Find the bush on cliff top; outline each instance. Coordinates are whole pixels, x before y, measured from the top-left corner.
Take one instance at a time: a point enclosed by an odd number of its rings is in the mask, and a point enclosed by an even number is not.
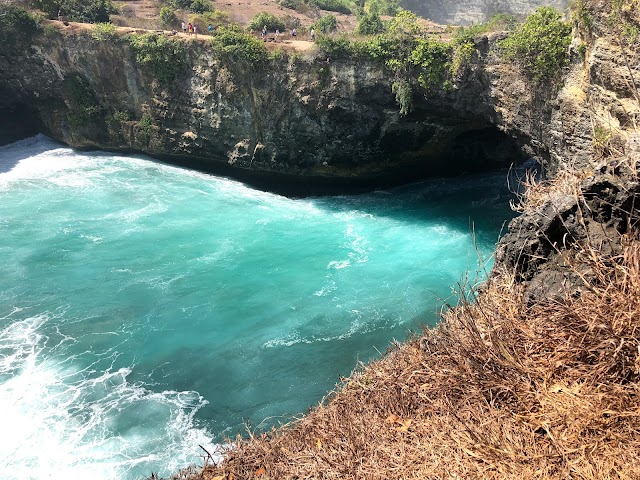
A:
[[[359,17],[357,26],[356,33],[360,35],[374,35],[383,33],[384,29],[384,25],[380,18],[377,14],[373,13],[367,13],[369,14],[364,14]]]
[[[507,58],[514,60],[538,82],[556,76],[568,62],[568,48],[571,41],[571,26],[562,20],[560,13],[551,7],[540,7],[506,39],[501,42],[500,46]]]
[[[215,54],[226,60],[244,61],[250,64],[262,62],[269,58],[268,52],[263,42],[255,37],[244,32],[238,26],[230,26],[226,27],[220,27],[216,33],[211,37],[211,45]]]
[[[248,29],[252,31],[261,31],[265,25],[268,31],[273,32],[277,29],[282,33],[285,29],[285,24],[283,20],[277,17],[273,14],[268,12],[260,12],[253,17],[248,26]]]
[[[38,32],[39,26],[33,15],[23,9],[13,6],[2,6],[0,9],[0,51],[4,54],[15,55],[19,54],[31,44],[33,38]]]
[[[337,30],[337,21],[336,16],[329,14],[323,16],[314,23],[311,28],[314,28],[317,32],[328,33],[332,32]]]
[[[49,18],[53,19],[57,18],[59,12],[68,20],[91,23],[98,22],[108,22],[110,14],[116,12],[111,0],[33,0],[33,5],[44,12]]]
[[[185,68],[184,51],[184,46],[183,42],[171,39],[163,35],[152,33],[139,35],[132,35],[128,37],[130,45],[135,53],[136,61],[145,68],[149,70],[160,83],[165,84],[171,83]]]

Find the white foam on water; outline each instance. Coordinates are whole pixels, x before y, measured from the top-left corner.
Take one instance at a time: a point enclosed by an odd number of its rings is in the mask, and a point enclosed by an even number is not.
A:
[[[207,403],[196,391],[170,391],[154,392],[140,383],[131,383],[127,378],[135,367],[98,369],[98,361],[82,369],[73,357],[56,357],[57,350],[64,352],[63,343],[74,339],[65,336],[52,346],[52,338],[42,333],[46,324],[65,312],[49,313],[21,318],[19,308],[0,319],[0,370],[0,479],[73,479],[77,478],[106,479],[138,478],[150,475],[152,471],[167,475],[198,461],[201,453],[195,450],[199,444],[214,452],[217,446],[211,444],[211,435],[194,424],[194,414]],[[147,425],[144,418],[137,419],[137,413],[154,420]]]

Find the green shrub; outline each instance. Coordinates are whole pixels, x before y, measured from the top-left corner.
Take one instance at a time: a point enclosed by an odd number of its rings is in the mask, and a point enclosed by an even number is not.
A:
[[[268,52],[263,42],[253,36],[242,31],[239,27],[233,26],[219,28],[217,32],[211,37],[211,45],[215,54],[226,59],[244,61],[251,64],[258,63],[265,61],[269,58]]]
[[[395,16],[399,12],[400,8],[400,4],[398,0],[365,0],[365,6],[370,14],[379,15],[384,15]]]
[[[405,10],[399,10],[397,14],[385,24],[385,30],[391,33],[398,34],[416,35],[421,32],[418,22],[418,18],[415,13]]]
[[[328,14],[323,16],[315,22],[312,26],[317,32],[328,33],[332,32],[337,30],[337,21],[336,17],[330,14]]]
[[[34,37],[39,32],[39,26],[32,14],[20,8],[12,6],[2,6],[0,9],[0,52],[7,54],[19,54],[31,45]]]
[[[189,6],[189,10],[195,13],[202,13],[213,10],[210,0],[193,0]]]
[[[506,39],[499,43],[507,58],[516,62],[537,81],[550,78],[556,76],[568,62],[568,49],[571,39],[571,26],[563,21],[559,12],[550,7],[540,7]]]
[[[63,16],[67,19],[75,21],[92,23],[97,22],[108,22],[110,14],[116,12],[115,8],[110,0],[32,0],[32,5],[46,13],[49,18],[57,18],[59,10]]]
[[[467,42],[463,42],[461,43],[454,43],[452,60],[451,61],[451,68],[450,68],[452,76],[457,76],[470,62],[475,51],[475,47],[473,43]]]
[[[589,36],[592,32],[594,25],[594,21],[593,16],[590,10],[583,0],[576,0],[572,5],[571,12],[572,10],[572,19],[577,27],[584,29]]]
[[[412,36],[392,34],[385,33],[363,41],[357,42],[354,46],[360,57],[381,61],[385,66],[393,71],[395,75],[406,75],[411,66],[410,57],[412,52],[416,46],[416,38]]]
[[[68,116],[70,124],[76,127],[82,127],[94,120],[99,112],[100,108],[98,100],[94,90],[88,80],[79,74],[71,74],[64,79],[63,86],[66,99],[70,110]]]
[[[421,86],[428,90],[442,85],[447,79],[450,68],[449,62],[451,49],[451,46],[433,38],[421,38],[417,40],[417,46],[412,52],[410,58],[411,63],[420,69],[418,80]]]
[[[351,14],[352,12],[351,6],[349,2],[345,0],[310,0],[311,4],[322,10],[330,11],[347,14]]]
[[[348,58],[354,56],[354,46],[350,40],[345,34],[337,37],[327,37],[325,36],[317,38],[316,44],[321,51],[329,57],[334,59],[343,58]]]
[[[138,35],[131,35],[129,38],[130,45],[135,53],[137,63],[150,70],[151,72],[160,83],[167,84],[171,83],[184,69],[185,65],[184,56],[184,46],[183,42],[153,33]]]
[[[153,129],[154,125],[153,120],[149,114],[144,113],[138,123],[138,125],[142,139],[148,144],[153,133]]]
[[[61,35],[61,33],[58,28],[57,29],[55,25],[50,24],[43,26],[42,32],[45,37],[53,37],[59,35]]]
[[[116,26],[110,23],[99,23],[94,25],[91,31],[91,37],[98,41],[114,41],[118,39],[117,30]]]
[[[173,25],[178,21],[175,14],[175,10],[168,6],[164,6],[160,8],[159,15],[162,25],[168,27]]]
[[[400,114],[405,115],[411,112],[413,105],[413,94],[411,86],[406,80],[398,80],[392,84],[392,91],[395,95],[396,101],[400,107]]]
[[[111,119],[112,121],[117,123],[129,121],[130,120],[130,116],[129,112],[117,110],[112,114]]]
[[[358,23],[356,33],[362,35],[374,35],[382,33],[384,30],[384,26],[380,18],[376,13],[370,13],[359,16]]]
[[[265,25],[268,31],[274,31],[277,29],[283,32],[286,27],[284,21],[277,17],[271,13],[265,12],[261,12],[254,16],[248,26],[249,30],[254,31],[261,31]]]
[[[584,42],[577,46],[577,52],[581,59],[584,61],[586,60],[587,45]]]
[[[202,14],[196,14],[190,15],[188,21],[197,27],[199,32],[203,33],[208,32],[207,27],[210,24],[216,28],[229,23],[230,19],[228,13],[220,10],[215,10],[210,12],[206,12]]]

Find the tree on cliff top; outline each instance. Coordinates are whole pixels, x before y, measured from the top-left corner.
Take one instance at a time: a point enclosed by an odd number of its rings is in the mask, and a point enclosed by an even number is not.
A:
[[[75,21],[92,23],[97,22],[108,22],[110,14],[116,12],[110,0],[32,0],[33,6],[41,10],[50,18],[57,18],[59,11],[67,19]]]
[[[515,61],[528,72],[538,81],[556,76],[561,69],[568,63],[568,48],[571,41],[571,27],[568,23],[563,21],[559,12],[551,7],[540,7],[506,39],[499,44],[507,57]]]

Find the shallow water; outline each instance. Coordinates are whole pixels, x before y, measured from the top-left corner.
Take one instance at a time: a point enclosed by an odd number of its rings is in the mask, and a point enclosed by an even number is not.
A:
[[[208,448],[243,429],[244,420],[254,427],[287,419],[314,404],[361,360],[365,361],[385,350],[392,339],[404,339],[410,329],[436,322],[436,311],[466,270],[479,270],[472,228],[479,253],[489,258],[504,221],[511,217],[505,172],[432,180],[392,190],[362,195],[295,200],[255,190],[234,181],[156,163],[146,158],[75,152],[40,136],[0,148],[0,425],[0,479],[52,478],[137,479],[156,471],[165,475],[199,459],[198,443]]]

